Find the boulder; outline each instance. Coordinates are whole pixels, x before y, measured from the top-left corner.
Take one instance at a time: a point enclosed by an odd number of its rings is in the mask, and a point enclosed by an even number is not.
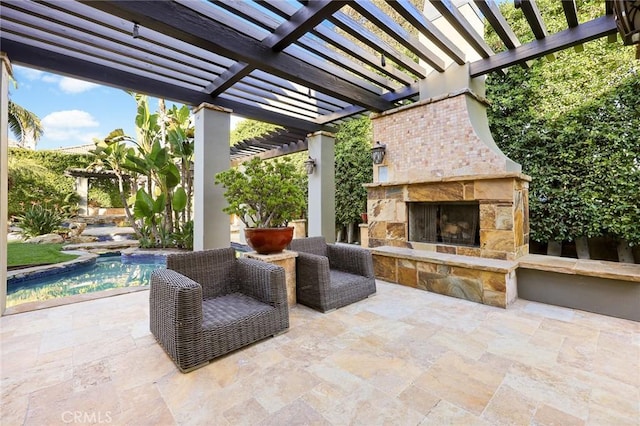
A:
[[[28,243],[41,244],[48,244],[63,243],[64,239],[60,235],[51,233],[53,234],[46,234],[31,238],[27,241]]]
[[[67,241],[67,243],[73,244],[77,244],[88,243],[98,241],[98,237],[88,236],[70,236]]]
[[[69,231],[68,236],[71,238],[80,236],[87,226],[87,224],[82,222],[74,222],[69,224]]]

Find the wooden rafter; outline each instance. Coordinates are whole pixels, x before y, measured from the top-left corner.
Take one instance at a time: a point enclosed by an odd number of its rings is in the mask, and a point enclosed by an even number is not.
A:
[[[513,49],[521,45],[520,42],[508,23],[493,0],[475,0],[474,2],[499,37],[508,49]]]
[[[396,41],[435,69],[441,72],[444,71],[444,61],[421,42],[415,37],[409,34],[401,27],[386,15],[372,3],[366,0],[353,0],[349,5],[375,25],[384,31]]]
[[[463,38],[481,57],[486,58],[490,57],[494,53],[486,43],[483,38],[472,26],[456,7],[448,1],[433,1],[431,3],[436,9],[449,23]]]
[[[536,39],[541,40],[545,38],[548,34],[547,30],[536,3],[535,0],[515,0],[515,6],[521,8],[526,19]]]
[[[422,34],[438,47],[442,51],[460,65],[465,64],[465,54],[440,31],[434,24],[427,20],[421,12],[416,9],[414,5],[407,0],[387,0],[387,3],[398,13],[409,22]]]

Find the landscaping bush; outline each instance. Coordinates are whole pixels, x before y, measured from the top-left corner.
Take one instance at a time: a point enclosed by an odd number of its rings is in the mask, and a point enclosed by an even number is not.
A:
[[[58,208],[40,204],[33,204],[21,215],[18,216],[18,225],[21,229],[23,235],[30,237],[35,237],[41,235],[52,233],[60,227],[65,217],[62,211]]]

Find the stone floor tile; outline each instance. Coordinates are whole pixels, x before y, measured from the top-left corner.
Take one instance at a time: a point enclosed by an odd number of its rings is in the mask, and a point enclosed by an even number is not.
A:
[[[61,394],[53,401],[49,401],[40,397],[34,396],[30,401],[26,424],[33,425],[45,425],[69,423],[97,423],[102,419],[102,423],[108,422],[108,419],[119,415],[121,408],[118,395],[114,386],[110,383],[105,383],[81,391],[77,391]]]
[[[483,411],[502,381],[505,373],[473,360],[454,353],[448,353],[439,359],[422,375],[415,381],[415,385],[432,392],[436,395],[474,414],[479,416]]]
[[[536,410],[538,404],[536,400],[531,399],[507,385],[503,385],[498,388],[483,413],[481,417],[493,425],[525,425],[530,424]]]
[[[445,400],[441,400],[427,415],[419,424],[421,426],[440,426],[444,425],[455,426],[491,426],[491,424],[483,419]]]
[[[149,383],[131,389],[123,390],[118,393],[120,400],[121,412],[115,415],[111,423],[124,425],[149,426],[170,425],[175,424],[175,420],[155,384]]]
[[[285,360],[268,368],[259,375],[254,374],[251,378],[249,384],[255,388],[253,395],[260,404],[270,413],[274,413],[295,400],[313,388],[319,383],[319,379],[305,369],[302,368],[294,362],[289,360]]]
[[[545,404],[543,404],[537,409],[533,419],[531,422],[531,426],[581,426],[585,424],[585,421],[576,417],[556,409]]]
[[[360,388],[359,392],[350,394],[343,398],[334,400],[334,404],[322,411],[318,410],[321,415],[335,425],[347,424],[362,425],[377,425],[392,424],[403,425],[418,424],[424,416],[395,398],[372,386],[366,385]]]
[[[523,311],[530,314],[534,314],[538,317],[542,317],[567,322],[572,321],[575,317],[575,312],[571,309],[534,302],[527,302],[523,309]]]
[[[302,400],[298,399],[270,416],[258,424],[262,426],[280,426],[284,425],[291,426],[330,426],[331,423],[310,406]]]
[[[428,414],[441,400],[439,397],[428,391],[411,384],[398,397],[398,399],[415,411],[424,415]]]
[[[247,401],[244,401],[224,411],[223,415],[231,425],[252,425],[257,424],[266,419],[269,414],[256,399],[252,398]]]
[[[574,376],[560,372],[555,369],[541,369],[518,363],[515,363],[505,377],[504,384],[518,391],[528,398],[551,406],[559,410],[584,420],[588,417],[590,393],[590,386]]]
[[[339,352],[331,356],[330,361],[334,363],[340,368],[366,381],[381,390],[392,395],[396,396],[401,392],[410,384],[422,373],[422,369],[418,366],[401,358],[393,357],[383,353],[377,355],[370,352],[363,353],[354,349],[347,349]]]

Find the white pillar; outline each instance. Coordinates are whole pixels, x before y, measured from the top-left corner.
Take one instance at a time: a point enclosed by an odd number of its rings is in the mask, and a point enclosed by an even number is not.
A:
[[[194,251],[216,248],[230,247],[230,220],[228,215],[221,210],[228,204],[223,196],[224,190],[221,186],[214,184],[215,174],[230,168],[230,120],[231,110],[203,103],[194,110],[195,118],[194,173]]]
[[[89,178],[85,177],[77,176],[76,179],[76,192],[79,198],[79,209],[78,213],[81,215],[88,215],[88,208],[89,186]]]
[[[7,245],[8,203],[8,95],[9,76],[11,75],[11,65],[7,56],[4,52],[0,52],[0,315],[4,314],[6,307],[7,283]]]
[[[336,238],[335,230],[335,139],[333,134],[320,131],[308,135],[308,155],[316,161],[316,167],[313,174],[309,176],[308,193],[308,202],[309,206],[308,217],[308,236],[324,236],[327,242],[334,243]]]

